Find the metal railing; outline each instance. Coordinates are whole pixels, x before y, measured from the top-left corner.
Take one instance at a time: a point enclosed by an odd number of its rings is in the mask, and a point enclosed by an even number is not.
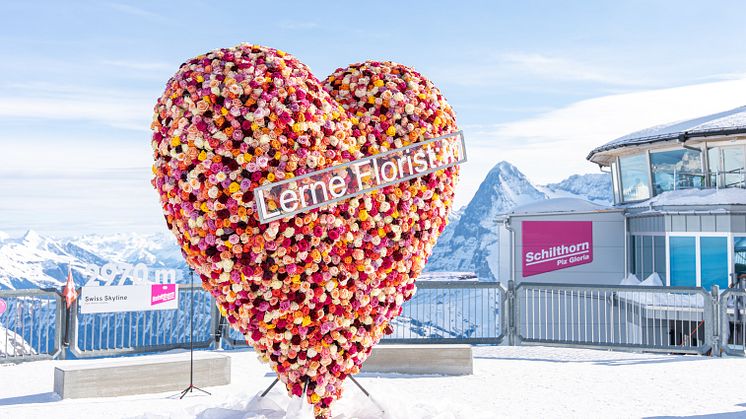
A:
[[[0,298],[5,309],[0,316],[0,363],[11,362],[19,362],[29,360],[56,358],[60,356],[62,335],[64,328],[64,314],[65,304],[59,293],[54,290],[31,289],[33,290],[0,290]]]
[[[460,281],[422,281],[417,283],[417,290],[412,299],[405,303],[401,314],[390,322],[394,333],[386,336],[381,340],[381,344],[410,343],[455,343],[478,344],[498,344],[502,342],[504,327],[503,306],[505,302],[505,289],[496,282]],[[222,333],[222,346],[227,347],[243,347],[247,346],[244,336],[230,326],[224,319],[221,325]]]
[[[215,341],[215,332],[220,316],[211,295],[199,285],[179,284],[179,294],[178,309],[135,312],[102,313],[86,314],[79,312],[77,302],[71,309],[76,315],[71,316],[70,327],[70,350],[75,357],[84,358],[161,351],[182,348],[189,348],[189,320],[191,309],[191,291],[194,286],[194,348],[209,348]]]
[[[404,305],[401,315],[391,321],[393,333],[385,337],[380,343],[441,343],[547,345],[677,353],[746,355],[746,290],[729,289],[722,293],[715,286],[711,293],[701,288],[672,287],[611,286],[530,283],[510,284],[506,290],[497,282],[457,281],[421,281],[414,297]],[[5,309],[0,316],[0,362],[17,362],[36,359],[64,357],[67,345],[72,356],[82,358],[162,351],[189,347],[189,321],[192,285],[179,285],[179,302],[177,310],[91,314],[80,313],[76,303],[68,311],[60,293],[53,290],[0,291]],[[238,348],[247,346],[244,337],[228,325],[217,309],[210,294],[197,284],[194,288],[194,347],[199,348]]]
[[[719,301],[720,339],[721,339],[720,346],[723,352],[729,355],[738,355],[742,356],[746,355],[746,291],[742,289],[728,289],[720,295]]]
[[[390,322],[394,333],[384,337],[380,343],[450,343],[499,344],[503,338],[503,309],[506,292],[497,282],[460,281],[422,281],[417,283],[417,291],[411,300],[404,304],[401,314]]]
[[[716,188],[714,189],[742,188],[746,187],[746,169],[742,168],[731,169],[733,170],[685,171],[674,170],[671,172],[664,170],[653,170],[652,173],[672,173],[672,190]],[[656,195],[664,191],[662,190],[657,190]]]
[[[515,331],[517,344],[537,344],[684,353],[705,353],[714,347],[715,314],[712,296],[702,288],[668,287],[606,286],[524,283],[515,287],[514,317],[516,321]]]
[[[226,349],[238,348],[247,347],[248,345],[245,337],[238,331],[231,326],[225,317],[221,317],[220,320],[219,327],[221,334],[221,346]]]

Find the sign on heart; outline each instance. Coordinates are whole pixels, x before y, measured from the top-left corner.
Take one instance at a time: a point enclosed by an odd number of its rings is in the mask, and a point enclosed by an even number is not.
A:
[[[357,372],[375,344],[392,329],[388,321],[400,314],[402,305],[415,293],[415,282],[447,220],[458,175],[457,165],[265,224],[259,222],[254,195],[256,187],[456,132],[455,114],[437,88],[417,71],[397,63],[369,61],[336,70],[321,83],[301,61],[281,50],[244,44],[199,55],[183,64],[169,81],[155,108],[152,143],[155,158],[153,186],[158,190],[166,221],[179,243],[188,264],[200,274],[204,288],[210,291],[230,325],[243,334],[262,360],[269,363],[291,395],[305,395],[314,406],[317,417],[329,417],[331,403],[341,396],[343,379]]]

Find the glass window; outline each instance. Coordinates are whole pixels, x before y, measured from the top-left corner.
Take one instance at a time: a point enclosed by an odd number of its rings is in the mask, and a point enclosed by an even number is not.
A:
[[[688,149],[680,149],[671,151],[655,152],[651,152],[650,157],[651,167],[653,175],[653,188],[655,194],[676,189],[702,188],[704,184],[701,161],[701,152]]]
[[[696,286],[696,242],[694,237],[669,237],[670,257],[670,286]]]
[[[707,290],[710,290],[712,286],[716,284],[722,289],[728,288],[728,246],[726,237],[700,237],[700,262],[701,286]]]
[[[736,278],[746,278],[746,237],[734,237],[734,259]]]
[[[642,268],[643,274],[643,278],[646,278],[653,273],[653,236],[642,236],[643,259]]]
[[[666,263],[665,236],[654,236],[654,271],[658,273],[665,282],[666,274]]]
[[[621,157],[619,161],[620,167],[621,182],[622,188],[622,197],[625,202],[642,200],[650,198],[649,181],[649,171],[646,154],[640,154],[638,155]]]
[[[619,178],[617,170],[617,165],[615,162],[611,164],[612,185],[614,202],[615,203],[621,203],[622,201],[620,193]]]
[[[739,146],[733,147],[723,147],[721,152],[722,160],[722,174],[719,180],[721,183],[717,186],[726,188],[737,187],[744,187],[744,152],[743,147]]]

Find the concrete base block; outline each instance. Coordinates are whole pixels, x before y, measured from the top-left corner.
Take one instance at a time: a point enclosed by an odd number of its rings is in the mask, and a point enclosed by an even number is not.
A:
[[[361,372],[395,373],[425,375],[429,374],[452,375],[473,375],[473,367],[472,348],[468,345],[443,345],[427,344],[399,345],[379,344],[373,348],[371,355],[362,366]]]
[[[90,360],[64,361],[63,365],[55,368],[54,377],[54,390],[62,399],[69,398],[107,397],[183,390],[189,383],[189,352],[184,353]],[[199,351],[194,353],[194,385],[201,388],[206,387],[230,384],[231,376],[231,368],[230,357],[210,352]]]

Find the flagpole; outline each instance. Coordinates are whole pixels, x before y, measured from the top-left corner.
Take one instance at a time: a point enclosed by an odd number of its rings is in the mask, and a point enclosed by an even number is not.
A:
[[[69,334],[71,314],[71,306],[76,300],[78,296],[72,274],[72,260],[68,264],[68,273],[66,283],[62,293],[66,303],[64,337],[62,346],[69,347]]]

